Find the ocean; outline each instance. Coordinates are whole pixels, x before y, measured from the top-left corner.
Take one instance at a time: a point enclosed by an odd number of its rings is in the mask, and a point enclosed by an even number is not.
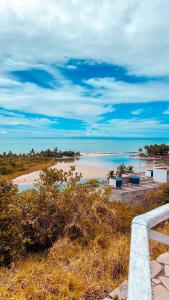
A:
[[[159,144],[164,143],[169,144],[169,138],[156,138],[146,139],[140,138],[142,139],[136,138],[106,138],[108,137],[98,138],[99,137],[91,138],[82,137],[76,138],[38,138],[40,137],[30,138],[26,137],[22,138],[14,138],[0,137],[0,152],[6,152],[10,150],[14,152],[19,153],[29,152],[33,147],[35,151],[43,150],[48,148],[52,149],[57,146],[59,150],[70,150],[82,152],[127,152],[138,151],[139,148],[145,145],[153,144],[155,143]]]

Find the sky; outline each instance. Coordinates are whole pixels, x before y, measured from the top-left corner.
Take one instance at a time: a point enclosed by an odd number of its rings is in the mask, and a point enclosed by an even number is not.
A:
[[[169,137],[169,0],[141,0],[143,1],[133,0],[11,0],[0,1],[0,137],[71,137],[75,136],[104,137],[147,137]]]

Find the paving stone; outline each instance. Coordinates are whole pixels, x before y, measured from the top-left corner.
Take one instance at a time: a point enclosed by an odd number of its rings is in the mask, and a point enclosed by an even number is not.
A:
[[[159,264],[160,263],[164,264],[169,265],[169,252],[167,252],[165,253],[160,255],[156,260]]]
[[[165,265],[164,268],[165,272],[165,276],[169,277],[169,266],[167,265]]]
[[[162,269],[162,265],[157,262],[154,260],[152,261],[151,262],[151,268],[152,278],[156,277],[161,271]]]
[[[127,298],[127,296],[128,282],[126,279],[121,285],[109,294],[109,296],[113,297],[112,298],[116,296],[120,297],[119,298],[119,300],[126,300]]]
[[[120,292],[119,287],[115,289],[108,295],[112,298],[114,298],[116,296],[120,297]]]
[[[160,284],[161,282],[162,281],[158,278],[159,279],[153,279],[152,281],[154,285]]]
[[[166,289],[169,290],[169,278],[164,276],[160,276],[159,278],[164,286],[165,286]]]
[[[154,298],[152,299],[157,300],[169,300],[169,291],[160,284],[161,285],[157,285],[153,288]]]

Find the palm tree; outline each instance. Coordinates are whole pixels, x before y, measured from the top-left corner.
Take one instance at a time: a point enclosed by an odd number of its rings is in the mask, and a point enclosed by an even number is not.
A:
[[[134,171],[134,167],[131,165],[130,164],[127,168],[128,173],[133,173]]]
[[[117,170],[117,174],[120,178],[122,175],[123,173],[124,175],[127,171],[127,167],[123,164],[122,164],[118,166]]]
[[[114,170],[113,170],[109,171],[109,173],[107,175],[108,180],[109,179],[114,177],[115,175]]]

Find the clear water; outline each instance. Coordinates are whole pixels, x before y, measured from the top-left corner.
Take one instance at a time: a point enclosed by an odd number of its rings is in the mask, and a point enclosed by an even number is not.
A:
[[[143,171],[146,163],[144,160],[140,160],[136,159],[130,157],[130,154],[125,154],[121,153],[123,154],[117,154],[108,156],[92,157],[85,157],[80,159],[80,162],[83,164],[97,165],[101,165],[108,166],[110,170],[112,169],[116,169],[120,164],[131,165],[133,166],[136,171]]]
[[[83,152],[106,152],[113,151],[111,152],[137,151],[141,147],[145,145],[157,143],[157,144],[161,143],[165,143],[169,144],[169,138],[164,139],[164,138],[159,139],[159,138],[146,139],[114,138],[55,138],[10,138],[0,137],[0,152],[6,152],[11,150],[14,152],[20,153],[29,152],[33,147],[37,151],[46,149],[48,148],[52,149],[57,146],[61,150],[71,150]]]

